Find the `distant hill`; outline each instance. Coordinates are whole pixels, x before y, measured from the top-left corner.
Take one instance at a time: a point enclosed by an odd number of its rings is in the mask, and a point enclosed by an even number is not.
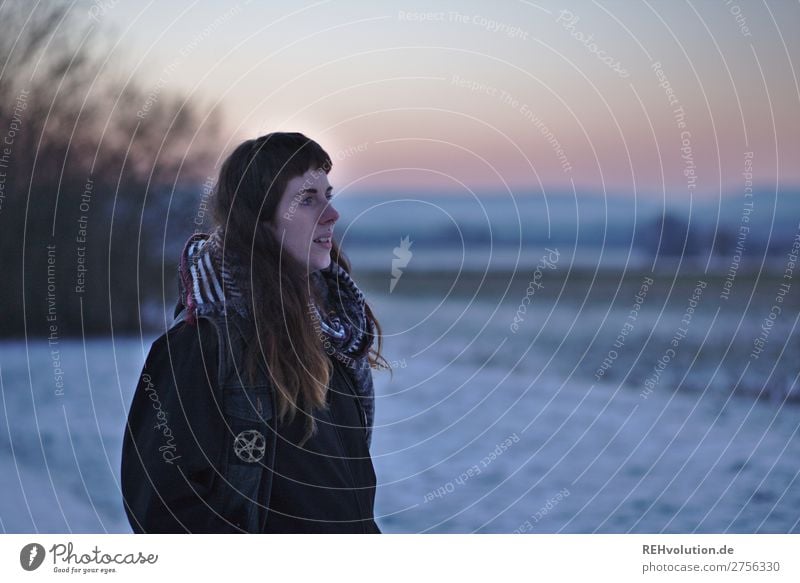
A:
[[[568,250],[589,250],[598,256],[603,249],[618,260],[628,258],[628,250],[635,257],[728,257],[735,251],[740,224],[750,228],[743,245],[744,257],[780,256],[786,254],[800,222],[800,189],[783,189],[777,195],[774,189],[761,188],[754,193],[752,210],[743,223],[744,198],[731,196],[716,201],[665,203],[650,198],[614,195],[605,198],[594,193],[575,195],[566,192],[518,195],[513,199],[507,194],[482,193],[476,196],[401,192],[375,194],[365,193],[346,193],[338,196],[334,203],[342,216],[337,229],[337,236],[349,253],[359,255],[364,249],[381,250],[386,254],[406,235],[413,241],[412,251],[484,253],[489,247],[506,256],[510,250],[534,251],[548,245]]]

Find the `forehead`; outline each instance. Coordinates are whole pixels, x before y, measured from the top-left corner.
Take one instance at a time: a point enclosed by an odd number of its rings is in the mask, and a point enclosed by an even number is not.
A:
[[[296,192],[313,188],[315,189],[324,191],[329,185],[328,177],[324,170],[320,169],[316,169],[314,170],[309,170],[301,176],[296,176],[289,181],[287,186],[291,191]]]

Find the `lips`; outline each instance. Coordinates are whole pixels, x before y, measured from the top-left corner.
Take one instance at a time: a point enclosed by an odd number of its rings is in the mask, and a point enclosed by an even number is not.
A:
[[[313,242],[323,248],[326,252],[332,250],[332,231],[328,231],[328,232],[321,235],[314,239],[313,238]]]
[[[317,238],[313,239],[313,242],[318,243],[326,244],[330,243],[330,242],[332,238],[332,231],[328,231],[319,235]]]

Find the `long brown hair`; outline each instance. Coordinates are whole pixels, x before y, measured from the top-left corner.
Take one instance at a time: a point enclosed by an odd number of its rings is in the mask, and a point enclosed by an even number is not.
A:
[[[327,388],[332,372],[332,365],[312,324],[309,314],[310,302],[316,301],[319,306],[324,301],[310,284],[306,267],[281,250],[281,243],[262,222],[274,222],[277,208],[290,180],[311,170],[331,172],[332,160],[319,144],[300,133],[274,132],[242,143],[230,154],[221,167],[214,198],[213,219],[223,229],[225,261],[235,256],[251,280],[243,283],[252,317],[252,337],[248,339],[245,357],[247,375],[254,383],[260,362],[265,362],[276,394],[278,421],[292,421],[298,409],[307,415],[306,432],[301,445],[316,432],[316,426],[310,408],[325,408]],[[381,328],[368,303],[365,308],[367,318],[372,320],[378,342],[376,349],[370,347],[368,360],[371,366],[390,367],[381,353],[382,343]],[[334,240],[330,259],[349,273],[350,263]]]

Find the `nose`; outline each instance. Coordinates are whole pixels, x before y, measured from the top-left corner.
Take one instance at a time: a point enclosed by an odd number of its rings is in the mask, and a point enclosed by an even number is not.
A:
[[[323,211],[319,220],[320,224],[333,226],[340,216],[338,212],[333,206],[330,202]]]

